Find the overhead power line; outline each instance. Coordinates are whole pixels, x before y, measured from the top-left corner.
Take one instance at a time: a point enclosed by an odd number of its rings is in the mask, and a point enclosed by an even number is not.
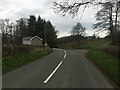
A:
[[[85,5],[81,15],[79,20],[80,22],[82,18],[85,10],[87,6],[88,5]]]

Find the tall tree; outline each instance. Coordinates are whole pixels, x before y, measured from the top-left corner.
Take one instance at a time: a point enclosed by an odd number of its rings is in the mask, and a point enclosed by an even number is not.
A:
[[[38,37],[40,33],[40,31],[44,28],[40,28],[44,25],[42,25],[42,20],[40,16],[39,16],[36,22],[35,27],[35,33]]]
[[[30,37],[35,36],[35,29],[36,21],[36,17],[33,15],[28,16],[30,17],[28,20],[28,26],[29,36],[32,36]]]
[[[95,24],[94,23],[93,28],[96,29],[97,27],[99,33],[100,31],[101,30],[101,31],[106,30],[110,30],[112,33],[113,29],[113,6],[110,2],[106,2],[108,3],[105,3],[101,5],[102,7],[96,14],[96,20],[99,22]],[[103,29],[101,29],[101,28],[102,28]],[[97,32],[97,31],[96,30],[96,32]]]
[[[98,22],[98,23],[93,25],[93,28],[96,29],[96,28],[99,30],[95,31],[98,33],[105,30],[109,30],[110,31],[110,35],[112,40],[112,44],[116,45],[118,41],[118,39],[117,41],[118,37],[117,32],[118,32],[117,27],[119,26],[118,23],[118,18],[117,20],[118,16],[118,13],[120,13],[119,9],[120,5],[119,7],[120,0],[119,2],[114,1],[116,2],[110,2],[100,3],[102,7],[101,8],[97,13],[96,15],[96,19]]]
[[[27,27],[27,19],[25,18],[20,18],[22,19],[15,21],[17,22],[16,26],[16,30],[14,32],[14,39],[15,43],[22,43],[23,36],[24,37],[30,36],[29,35],[29,33]]]
[[[30,15],[30,18],[29,19],[23,18],[22,18],[19,20],[17,20],[15,26],[14,23],[9,24],[9,20],[0,20],[0,29],[2,32],[4,37],[3,39],[4,43],[2,44],[6,44],[7,42],[8,36],[10,37],[11,35],[11,40],[15,39],[14,40],[14,42],[17,44],[22,44],[22,41],[23,37],[32,37],[37,35],[38,36],[42,38],[43,40],[43,45],[45,42],[45,38],[47,42],[50,47],[56,47],[57,41],[57,32],[54,27],[50,21],[47,21],[43,19],[39,16],[36,21],[36,17],[34,15]]]
[[[44,20],[39,16],[36,22],[35,29],[35,35],[36,35],[42,38],[43,40],[44,36],[44,28],[45,20]]]
[[[47,21],[43,19],[39,16],[38,17],[36,21],[36,17],[32,15],[31,15],[29,20],[28,18],[28,29],[30,38],[31,36],[35,36],[36,35],[42,38],[43,40],[43,45],[46,41],[50,47],[55,47],[57,43],[57,37],[56,33],[57,33],[54,27],[51,23],[50,21],[45,22]]]
[[[45,35],[46,33],[44,40],[46,37],[46,40],[49,46],[52,47],[56,47],[57,45],[57,34],[56,36],[57,32],[54,27],[49,20],[48,22],[47,20],[46,24],[46,28]]]

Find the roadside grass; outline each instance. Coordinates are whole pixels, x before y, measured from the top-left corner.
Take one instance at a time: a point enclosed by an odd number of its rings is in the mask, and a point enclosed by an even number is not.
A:
[[[4,74],[8,72],[16,69],[24,65],[34,61],[42,57],[51,53],[52,51],[52,49],[45,49],[47,50],[40,49],[42,50],[38,50],[25,53],[18,54],[14,56],[4,57],[2,60],[2,74]]]
[[[97,64],[97,66],[101,68],[103,72],[104,71],[109,77],[110,78],[116,83],[119,85],[120,85],[120,81],[118,77],[119,77],[119,71],[118,73],[119,68],[118,70],[119,67],[118,66],[119,62],[118,64],[119,61],[117,57],[110,55],[102,50],[100,49],[96,50],[93,50],[89,51],[87,55],[89,56],[87,57],[93,61],[91,62],[95,62],[93,63]]]

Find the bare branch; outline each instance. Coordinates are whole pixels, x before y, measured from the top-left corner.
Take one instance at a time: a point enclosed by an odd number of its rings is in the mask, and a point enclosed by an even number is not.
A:
[[[51,8],[53,8],[55,13],[59,13],[63,15],[64,16],[67,14],[69,14],[73,16],[73,17],[77,15],[78,12],[80,7],[84,5],[86,5],[90,3],[90,1],[82,2],[76,2],[69,4],[69,3],[67,0],[66,2],[62,2],[58,3],[57,2],[53,2],[53,7]]]

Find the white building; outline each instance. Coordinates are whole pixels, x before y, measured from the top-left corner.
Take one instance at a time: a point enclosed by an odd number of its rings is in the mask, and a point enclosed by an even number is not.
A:
[[[29,45],[42,46],[42,39],[40,37],[36,36],[32,37],[24,37],[23,40],[23,44],[28,45]]]

